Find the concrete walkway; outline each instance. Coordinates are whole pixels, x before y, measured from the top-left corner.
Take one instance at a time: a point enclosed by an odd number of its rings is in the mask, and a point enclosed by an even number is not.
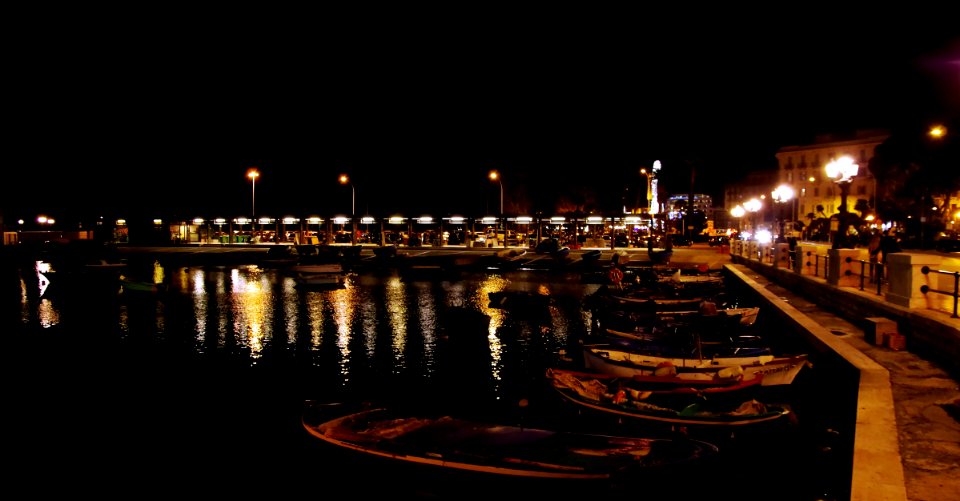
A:
[[[741,265],[729,265],[729,269],[784,311],[786,315],[805,327],[812,335],[861,371],[851,497],[855,500],[892,500],[931,501],[960,499],[960,383],[944,369],[906,349],[898,351],[866,342],[864,330],[856,324],[863,319],[846,319],[820,306],[813,300],[779,285]]]

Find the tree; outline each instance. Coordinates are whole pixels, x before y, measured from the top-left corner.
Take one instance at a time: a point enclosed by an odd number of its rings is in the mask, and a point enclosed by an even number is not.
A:
[[[854,211],[859,212],[861,218],[865,217],[867,212],[869,212],[870,206],[868,200],[864,199],[857,199],[855,204]]]
[[[960,170],[955,167],[960,159],[958,148],[960,144],[955,133],[948,133],[944,138],[934,138],[928,135],[924,125],[907,129],[893,134],[876,149],[874,157],[870,159],[869,168],[876,179],[878,189],[876,206],[879,217],[885,221],[893,221],[903,224],[909,219],[927,219],[932,199],[949,199],[949,194],[960,189]],[[950,126],[947,130],[959,130],[956,124]],[[917,231],[923,230],[918,226]]]

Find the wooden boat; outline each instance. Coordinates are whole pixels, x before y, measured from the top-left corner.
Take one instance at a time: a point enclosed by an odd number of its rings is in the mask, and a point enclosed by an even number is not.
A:
[[[573,433],[474,421],[447,416],[428,416],[397,412],[380,408],[358,412],[319,423],[311,422],[305,412],[303,426],[312,436],[334,445],[373,456],[437,467],[502,476],[550,479],[608,479],[645,470],[659,471],[714,456],[717,452],[717,447],[709,443],[687,439],[627,437]]]
[[[563,261],[569,256],[570,252],[570,247],[564,246],[559,248],[555,251],[551,253],[552,258],[559,261]]]
[[[525,249],[513,248],[507,248],[494,251],[494,256],[501,260],[506,261],[515,261],[523,257],[527,252]]]
[[[603,333],[615,337],[650,340],[662,335],[686,331],[704,333],[713,338],[724,336],[743,336],[754,325],[759,311],[759,307],[751,308],[730,308],[718,310],[715,314],[707,314],[700,311],[683,310],[679,311],[656,311],[652,312],[615,310],[597,312],[593,318],[593,332]]]
[[[611,259],[611,264],[614,266],[625,266],[630,261],[630,257],[628,252],[624,250],[617,250],[612,254]]]
[[[717,309],[716,315],[731,317],[738,317],[740,325],[746,327],[754,325],[758,316],[760,309],[759,307],[733,307]],[[698,309],[696,310],[683,310],[658,312],[658,319],[665,322],[672,322],[677,321],[684,322],[700,316],[710,317]]]
[[[773,421],[784,417],[791,412],[786,407],[762,403],[746,395],[744,390],[758,385],[763,380],[760,376],[725,385],[709,383],[698,388],[676,383],[673,378],[664,377],[665,384],[644,382],[642,378],[620,378],[608,375],[594,375],[564,371],[547,371],[552,386],[563,398],[580,406],[604,413],[641,420],[675,424],[711,426],[743,426]],[[657,376],[650,376],[645,381],[657,380]]]
[[[299,262],[299,255],[297,247],[290,245],[278,245],[269,248],[263,258],[261,259],[260,264],[266,267],[289,267]]]
[[[743,390],[754,389],[761,385],[763,376],[756,374],[746,378],[742,372],[734,371],[725,376],[716,375],[711,379],[696,380],[683,378],[671,373],[663,375],[637,375],[630,377],[622,377],[610,374],[595,372],[587,372],[554,368],[548,368],[546,372],[547,379],[559,385],[582,388],[581,391],[590,392],[601,385],[605,388],[619,387],[629,392],[645,393],[651,395],[693,395],[700,396],[735,393],[744,393]]]
[[[670,368],[679,377],[687,379],[713,379],[723,371],[742,370],[745,377],[752,377],[762,373],[764,386],[791,384],[799,372],[807,363],[807,355],[777,356],[770,354],[754,354],[747,356],[707,357],[682,357],[659,356],[614,344],[583,345],[584,364],[589,370],[625,377],[631,377],[637,375],[653,375],[665,368]]]
[[[383,260],[387,260],[396,258],[398,254],[397,247],[396,245],[383,245],[385,246],[375,247],[373,250],[374,255],[378,258]]]
[[[120,279],[120,283],[124,292],[139,292],[156,293],[166,289],[164,284],[158,284],[152,281],[130,279],[129,277],[121,276]]]
[[[594,249],[592,250],[586,251],[581,254],[581,260],[587,263],[594,263],[598,262],[601,256],[602,252],[598,249]]]
[[[664,312],[671,311],[686,311],[697,308],[704,299],[703,297],[683,298],[685,297],[673,297],[665,295],[656,295],[652,294],[643,296],[637,296],[617,295],[615,294],[610,296],[610,300],[607,306],[614,307],[639,308],[654,311]]]

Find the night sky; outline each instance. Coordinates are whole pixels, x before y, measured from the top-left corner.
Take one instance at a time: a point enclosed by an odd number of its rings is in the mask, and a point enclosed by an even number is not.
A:
[[[446,11],[447,22],[417,21],[394,22],[389,11],[368,17],[324,15],[272,17],[249,12],[166,17],[145,22],[72,26],[67,15],[54,22],[32,21],[37,30],[18,47],[8,70],[8,153],[0,203],[7,221],[44,212],[63,219],[80,215],[222,217],[250,214],[253,195],[246,171],[255,165],[261,173],[255,188],[257,214],[275,216],[350,213],[351,191],[336,181],[341,172],[352,176],[358,214],[496,214],[500,187],[486,177],[491,168],[501,171],[507,212],[553,211],[559,199],[616,211],[624,186],[643,186],[638,170],[661,159],[664,183],[670,192],[687,192],[694,168],[694,190],[720,196],[723,184],[753,170],[774,168],[777,148],[809,142],[818,134],[848,132],[858,128],[906,129],[930,121],[955,120],[960,106],[960,33],[910,19],[900,25],[811,19],[805,23],[699,27],[688,23],[650,28],[651,22],[619,19],[614,27],[604,20],[555,15],[462,17]]]

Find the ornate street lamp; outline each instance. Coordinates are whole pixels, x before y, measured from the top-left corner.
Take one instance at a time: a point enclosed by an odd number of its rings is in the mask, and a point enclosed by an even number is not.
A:
[[[789,186],[785,184],[782,184],[772,191],[771,194],[773,200],[779,207],[779,224],[778,229],[779,233],[778,237],[778,241],[785,239],[784,229],[785,225],[785,220],[783,214],[783,208],[782,204],[794,198],[794,190]]]
[[[742,230],[742,217],[745,215],[746,211],[742,205],[738,205],[733,208],[730,211],[731,216],[737,219],[738,223],[737,230],[739,234]]]
[[[841,194],[841,203],[839,209],[839,224],[834,236],[833,248],[845,248],[849,247],[847,240],[848,217],[847,200],[852,180],[858,173],[859,167],[850,156],[842,156],[826,164],[825,170],[826,175],[834,181],[839,187]]]
[[[758,198],[753,198],[742,204],[745,211],[751,214],[750,222],[751,226],[751,231],[752,237],[750,238],[755,238],[757,231],[757,226],[756,215],[762,208],[762,203]]]

